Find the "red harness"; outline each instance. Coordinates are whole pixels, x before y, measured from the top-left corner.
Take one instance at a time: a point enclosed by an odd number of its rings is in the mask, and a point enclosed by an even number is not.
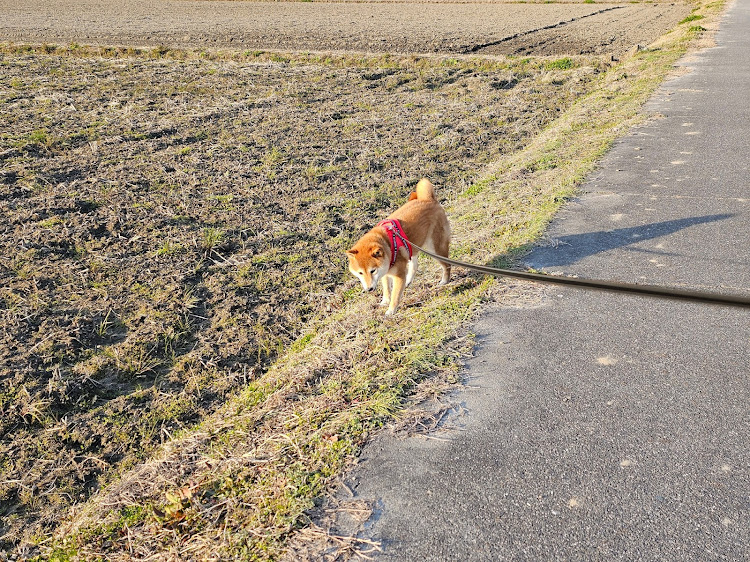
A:
[[[377,226],[383,227],[390,236],[391,238],[391,259],[390,266],[392,267],[395,263],[398,251],[400,247],[405,247],[408,251],[409,255],[409,259],[412,259],[412,247],[407,238],[398,220],[396,219],[388,219],[380,222]]]

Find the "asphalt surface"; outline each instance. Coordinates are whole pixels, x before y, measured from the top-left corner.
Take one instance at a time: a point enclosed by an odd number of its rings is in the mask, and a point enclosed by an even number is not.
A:
[[[365,448],[359,465],[345,482],[358,498],[374,502],[376,511],[360,536],[381,541],[379,560],[747,560],[750,553],[750,310],[570,289],[540,288],[539,306],[519,308],[499,304],[476,325],[480,349],[466,366],[467,386],[454,397],[466,412],[448,421],[454,427],[431,438],[382,436]],[[566,208],[550,228],[548,244],[533,252],[528,261],[536,268],[591,277],[750,293],[750,33],[750,0],[739,0],[727,11],[716,44],[684,63],[694,70],[665,84],[647,107],[658,115],[617,143],[584,187],[585,195]]]

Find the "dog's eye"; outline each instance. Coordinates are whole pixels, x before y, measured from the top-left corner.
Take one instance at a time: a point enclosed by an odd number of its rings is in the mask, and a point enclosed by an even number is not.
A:
[[[372,269],[371,271],[370,269],[370,274],[374,274],[376,271],[376,269]]]

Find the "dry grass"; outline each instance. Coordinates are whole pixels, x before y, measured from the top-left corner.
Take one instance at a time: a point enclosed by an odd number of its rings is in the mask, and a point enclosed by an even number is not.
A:
[[[9,47],[0,60],[2,113],[10,127],[0,134],[4,174],[0,186],[0,206],[5,226],[0,267],[3,326],[0,359],[4,382],[0,423],[7,436],[0,499],[9,529],[5,545],[25,544],[59,523],[59,515],[129,469],[144,462],[161,443],[193,426],[263,373],[282,354],[303,346],[299,341],[355,297],[354,283],[345,277],[343,251],[371,222],[401,202],[422,174],[434,178],[449,201],[474,180],[475,170],[526,142],[597,81],[600,60],[579,58],[560,70],[548,67],[550,61],[503,61],[377,57],[316,57],[257,53],[245,60],[203,60],[197,53],[118,52],[115,58],[92,57],[99,50]]]

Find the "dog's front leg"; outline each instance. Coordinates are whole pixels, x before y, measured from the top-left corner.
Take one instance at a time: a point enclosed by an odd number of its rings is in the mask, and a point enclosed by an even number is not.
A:
[[[390,294],[390,305],[385,314],[388,316],[393,315],[399,305],[402,298],[405,286],[405,281],[403,276],[393,276],[393,285]]]
[[[388,276],[384,276],[381,280],[381,282],[383,293],[383,297],[381,301],[379,306],[383,307],[389,305],[391,297],[391,291],[390,280]]]

